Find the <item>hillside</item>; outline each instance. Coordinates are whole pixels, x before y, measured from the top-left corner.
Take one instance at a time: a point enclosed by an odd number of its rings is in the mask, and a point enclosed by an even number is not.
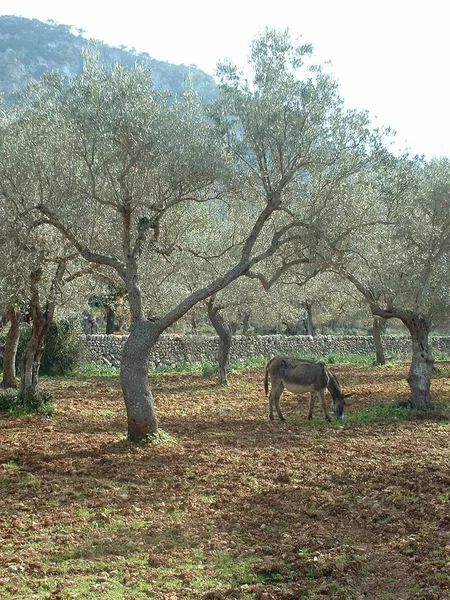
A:
[[[30,78],[39,78],[47,71],[58,70],[70,78],[80,73],[82,68],[82,49],[89,43],[80,30],[75,30],[71,26],[13,16],[0,16],[0,91],[7,99],[22,88]],[[211,101],[217,93],[217,88],[213,78],[194,66],[176,65],[154,59],[145,53],[138,54],[124,47],[116,48],[100,42],[100,57],[106,64],[119,63],[130,66],[138,62],[148,62],[151,68],[156,89],[167,89],[176,94],[181,94],[187,75],[192,77],[195,90],[205,102]]]

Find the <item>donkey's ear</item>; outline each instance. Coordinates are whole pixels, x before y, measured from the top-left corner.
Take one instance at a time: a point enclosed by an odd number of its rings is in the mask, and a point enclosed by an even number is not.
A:
[[[354,391],[353,393],[348,393],[343,395],[344,398],[347,398],[355,395]]]

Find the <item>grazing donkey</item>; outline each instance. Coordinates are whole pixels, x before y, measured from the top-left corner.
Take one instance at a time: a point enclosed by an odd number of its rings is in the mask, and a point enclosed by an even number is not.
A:
[[[284,421],[285,419],[281,411],[279,402],[284,389],[299,394],[311,392],[309,407],[308,419],[312,418],[316,393],[320,397],[322,406],[326,419],[330,420],[325,398],[325,389],[329,390],[333,400],[333,412],[337,418],[343,418],[345,398],[354,394],[343,394],[339,383],[334,375],[325,367],[324,363],[305,359],[296,359],[285,356],[274,356],[265,366],[264,386],[266,397],[268,393],[269,375],[271,382],[271,390],[269,398],[269,417],[272,421],[274,405],[280,420]]]

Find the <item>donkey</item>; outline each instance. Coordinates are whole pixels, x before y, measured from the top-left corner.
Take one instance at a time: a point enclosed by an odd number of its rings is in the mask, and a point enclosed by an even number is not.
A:
[[[336,417],[342,419],[344,411],[345,398],[354,394],[343,394],[337,378],[325,367],[324,363],[305,359],[296,359],[285,356],[275,356],[265,365],[264,386],[266,396],[268,395],[269,375],[271,382],[271,390],[269,398],[269,419],[274,420],[273,410],[274,406],[281,421],[285,420],[280,408],[280,399],[284,389],[299,394],[310,392],[308,419],[312,419],[314,405],[316,394],[320,397],[322,406],[326,419],[330,420],[325,398],[325,389],[329,390],[333,400],[332,408]]]

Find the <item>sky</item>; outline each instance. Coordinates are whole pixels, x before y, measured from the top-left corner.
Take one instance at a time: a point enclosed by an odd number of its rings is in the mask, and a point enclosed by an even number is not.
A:
[[[194,65],[212,75],[218,60],[230,59],[239,65],[245,65],[252,39],[267,26],[279,29],[289,28],[293,36],[313,45],[318,62],[330,61],[332,72],[340,85],[340,92],[348,107],[368,110],[374,125],[388,126],[397,131],[395,149],[408,149],[415,154],[423,154],[428,158],[444,155],[450,157],[450,33],[450,4],[445,0],[414,2],[410,0],[190,0],[130,0],[106,3],[93,0],[0,0],[0,14],[20,16],[72,26],[85,32],[85,36],[101,40],[112,46],[123,46],[147,53],[153,58],[177,64]]]

